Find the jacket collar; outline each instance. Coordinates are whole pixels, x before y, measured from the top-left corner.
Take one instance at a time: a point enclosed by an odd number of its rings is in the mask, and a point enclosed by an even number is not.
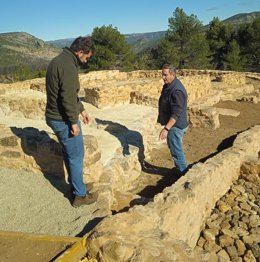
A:
[[[177,81],[177,77],[175,77],[173,81],[172,81],[170,85],[164,84],[163,89],[164,90],[170,90],[175,87],[175,85]]]
[[[69,47],[65,47],[63,50],[64,52],[72,57],[74,62],[75,62],[75,66],[78,67],[81,65],[82,65],[82,63],[76,55]]]

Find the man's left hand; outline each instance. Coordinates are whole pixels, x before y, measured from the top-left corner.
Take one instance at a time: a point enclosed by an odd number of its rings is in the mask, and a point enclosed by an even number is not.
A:
[[[166,129],[162,129],[160,133],[159,138],[161,140],[163,140],[167,138],[168,132]]]

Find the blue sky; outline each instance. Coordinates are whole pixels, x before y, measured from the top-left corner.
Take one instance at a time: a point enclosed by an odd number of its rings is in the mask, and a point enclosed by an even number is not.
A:
[[[1,1],[0,33],[11,32],[26,32],[39,38],[45,41],[67,38],[73,38],[82,35],[91,34],[95,27],[107,26],[111,25],[117,28],[119,32],[123,34],[134,33],[142,33],[149,32],[164,31],[168,29],[168,18],[172,17],[174,10],[178,7],[182,8],[187,15],[195,14],[204,25],[209,23],[215,16],[222,20],[239,13],[247,13],[255,11],[260,11],[260,0],[159,0],[84,0],[77,0],[73,1],[63,0],[8,0],[6,1]]]

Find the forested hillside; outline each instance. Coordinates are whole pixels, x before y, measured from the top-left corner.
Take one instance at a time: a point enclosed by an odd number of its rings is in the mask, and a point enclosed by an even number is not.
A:
[[[98,27],[94,28],[91,35],[96,46],[96,52],[87,65],[82,69],[84,73],[90,70],[109,70],[116,69],[124,71],[144,69],[159,69],[163,63],[174,63],[178,68],[211,69],[260,72],[260,12],[255,12],[247,14],[238,14],[222,21],[215,16],[207,26],[202,24],[197,16],[193,14],[189,16],[180,8],[176,8],[172,17],[168,17],[168,29],[164,31],[123,35],[118,31],[117,27],[107,26]],[[8,82],[44,76],[48,64],[51,59],[61,52],[62,47],[69,46],[74,39],[70,38],[46,42],[27,33],[23,32],[0,33],[0,82]]]
[[[51,59],[59,53],[60,49],[45,42],[44,41],[24,32],[13,32],[7,33],[0,34],[0,75],[7,75],[16,72],[34,71],[38,71],[45,70],[47,65]]]

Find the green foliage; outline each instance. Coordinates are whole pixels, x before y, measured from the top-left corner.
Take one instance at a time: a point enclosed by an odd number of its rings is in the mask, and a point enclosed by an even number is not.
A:
[[[144,70],[149,69],[149,64],[152,64],[150,63],[151,57],[148,52],[142,52],[142,54],[141,52],[137,58],[137,60],[135,66],[135,67],[140,70]]]
[[[21,81],[25,80],[33,78],[32,77],[32,73],[27,65],[20,65],[13,74],[13,79],[16,81]]]
[[[36,71],[35,71],[33,75],[35,76],[32,78],[41,78],[46,76],[46,70],[38,70]]]
[[[225,24],[218,19],[219,18],[214,17],[212,21],[210,23],[209,28],[206,32],[206,36],[208,41],[211,54],[210,57],[210,61],[214,69],[224,70],[225,68],[225,61],[224,57],[226,56],[228,51],[230,50],[230,46],[229,46],[235,35],[235,32],[232,25],[230,24]]]
[[[130,70],[134,69],[133,62],[134,55],[132,53],[130,45],[127,44],[123,35],[118,32],[117,28],[113,28],[111,24],[110,26],[103,26],[99,28],[95,27],[92,33],[92,37],[96,47],[96,51],[94,55],[89,64],[89,69],[94,70],[107,69],[115,69]]]
[[[162,37],[164,37],[166,33],[166,31],[157,31],[159,32],[143,33],[133,34],[125,35],[126,42],[131,46],[131,50],[132,49],[134,54],[138,56],[140,54],[144,51],[156,47],[159,43]]]
[[[174,64],[180,68],[186,68],[205,69],[207,68],[225,70],[250,71],[260,71],[260,18],[256,18],[250,23],[254,17],[259,17],[259,12],[234,16],[234,24],[231,18],[225,23],[214,17],[209,26],[203,27],[201,23],[195,15],[187,16],[182,9],[176,8],[173,17],[169,18],[169,28],[165,36],[161,38],[160,43],[156,46],[148,48],[139,54],[136,63],[136,68],[160,68],[163,63],[170,63]],[[240,28],[238,32],[239,24],[243,24]],[[233,23],[236,27],[234,29]]]
[[[166,63],[175,64],[176,64],[176,61],[180,61],[180,53],[178,49],[173,42],[173,41],[168,40],[167,38],[163,38],[160,43],[158,47],[157,62],[158,67],[161,68],[162,65]]]
[[[225,53],[223,57],[224,63],[224,68],[227,70],[238,71],[242,71],[244,62],[240,55],[240,49],[238,43],[234,40],[233,39],[229,45],[227,52]]]
[[[45,77],[46,73],[46,70],[33,70],[27,65],[19,65],[11,75],[11,77],[13,80],[14,81],[22,81],[30,79],[37,78]]]
[[[245,60],[246,68],[244,68],[248,71],[253,71],[260,72],[260,18],[256,18],[252,23],[243,25],[239,28],[237,35],[237,39],[240,46],[241,52]]]
[[[178,45],[182,52],[183,50],[184,52],[186,43],[189,42],[190,38],[194,35],[198,33],[202,32],[203,28],[202,24],[195,15],[187,16],[183,10],[184,9],[176,8],[175,12],[174,10],[173,16],[168,19],[169,24],[169,28],[167,34],[168,34],[167,38],[170,40],[174,41]]]
[[[210,47],[211,55],[211,63],[214,69],[226,70],[245,71],[260,71],[259,65],[260,63],[260,18],[255,19],[252,23],[241,25],[236,31],[231,24],[226,24],[222,22],[217,18],[213,18],[206,33],[207,39]]]
[[[157,64],[158,53],[158,49],[156,48],[147,48],[141,52],[138,55],[137,53],[135,64],[135,69],[142,70],[149,70],[158,69],[159,67]]]
[[[205,35],[200,33],[201,34],[197,34],[192,37],[189,46],[189,50],[187,67],[185,68],[196,69],[205,69],[210,68],[209,58],[209,46],[205,38]]]
[[[207,59],[209,48],[206,39],[203,32],[203,24],[199,21],[195,15],[187,16],[183,10],[184,9],[176,8],[175,12],[173,13],[173,17],[168,19],[169,23],[169,28],[165,37],[161,41],[158,47],[158,53],[157,64],[161,65],[164,63],[169,63],[174,64],[180,68],[194,68],[195,65],[198,68],[207,68],[208,64],[208,57]]]

